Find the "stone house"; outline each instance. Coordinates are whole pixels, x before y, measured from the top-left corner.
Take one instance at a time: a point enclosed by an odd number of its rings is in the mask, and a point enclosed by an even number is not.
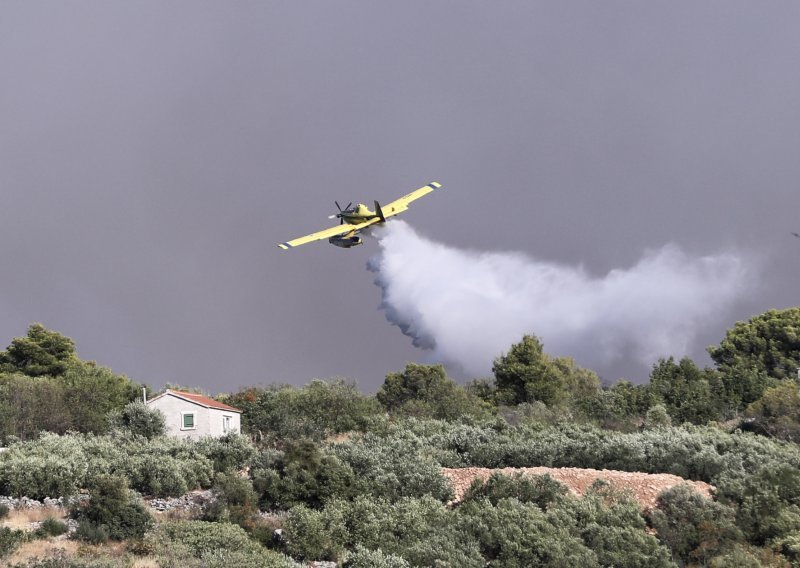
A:
[[[203,395],[169,389],[165,392],[147,401],[147,406],[161,411],[166,419],[167,434],[175,437],[186,438],[198,438],[208,436],[222,436],[228,433],[241,431],[241,410],[216,401]]]

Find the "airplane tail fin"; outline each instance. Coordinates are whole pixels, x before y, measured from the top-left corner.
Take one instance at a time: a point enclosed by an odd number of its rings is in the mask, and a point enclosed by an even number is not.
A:
[[[374,203],[375,207],[375,210],[382,222],[386,222],[386,218],[383,213],[380,205],[377,199]]]

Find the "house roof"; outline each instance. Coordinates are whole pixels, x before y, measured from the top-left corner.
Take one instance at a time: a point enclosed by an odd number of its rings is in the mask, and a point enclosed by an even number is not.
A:
[[[167,395],[171,395],[176,397],[199,405],[204,407],[240,413],[243,412],[236,408],[217,401],[209,397],[203,395],[181,391],[167,389],[166,392],[159,395],[151,399],[148,403],[152,402]]]

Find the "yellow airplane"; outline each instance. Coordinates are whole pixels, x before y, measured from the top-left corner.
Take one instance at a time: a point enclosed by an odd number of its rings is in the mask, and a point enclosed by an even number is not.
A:
[[[288,241],[277,245],[282,249],[287,249],[311,242],[327,238],[329,243],[342,248],[349,248],[363,243],[358,233],[364,229],[375,224],[384,222],[391,217],[407,210],[410,203],[437,189],[442,187],[440,183],[433,182],[408,194],[382,207],[378,202],[374,201],[375,211],[371,211],[366,205],[360,203],[353,207],[351,202],[343,210],[335,200],[339,213],[328,218],[340,218],[340,225]]]

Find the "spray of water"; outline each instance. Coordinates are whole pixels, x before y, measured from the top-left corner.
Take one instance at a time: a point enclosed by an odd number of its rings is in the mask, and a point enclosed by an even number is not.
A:
[[[382,290],[382,305],[388,320],[411,338],[414,345],[431,352],[429,359],[447,364],[470,376],[488,376],[493,360],[529,332],[541,338],[548,354],[572,356],[582,365],[601,372],[624,367],[628,361],[641,370],[663,356],[681,357],[689,352],[698,333],[721,318],[749,287],[751,273],[740,255],[728,253],[698,257],[690,256],[673,244],[647,252],[633,267],[613,270],[600,277],[590,275],[582,268],[540,261],[518,253],[465,251],[432,241],[420,235],[403,221],[396,220],[375,231],[382,252],[368,262],[368,269],[376,273],[375,282]]]

